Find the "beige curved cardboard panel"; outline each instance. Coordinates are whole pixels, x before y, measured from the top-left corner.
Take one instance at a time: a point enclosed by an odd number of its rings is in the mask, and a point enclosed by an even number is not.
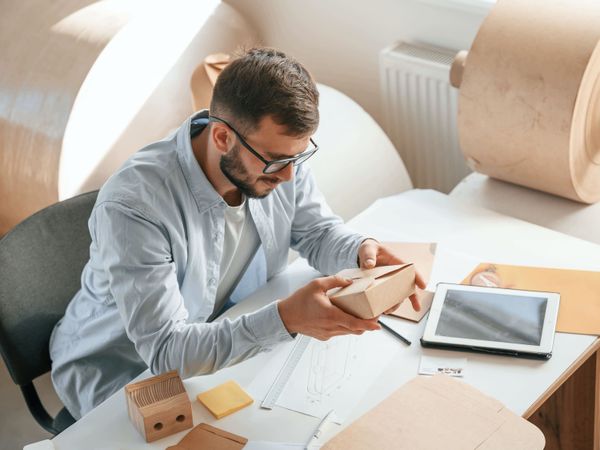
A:
[[[2,63],[0,74],[0,90],[2,94],[0,105],[0,171],[0,235],[4,233],[22,219],[58,199],[58,166],[63,135],[75,97],[90,67],[107,43],[127,20],[128,12],[117,8],[112,11],[85,0],[64,0],[59,2],[11,2],[10,8],[4,8],[0,18],[0,52]],[[95,32],[85,33],[83,24],[90,13],[104,18]]]
[[[0,116],[0,235],[32,213],[52,203],[98,187],[133,153],[148,143],[162,138],[193,112],[188,86],[193,70],[206,55],[220,51],[230,52],[239,46],[247,46],[256,41],[254,33],[244,19],[231,7],[216,0],[206,1],[148,2],[140,0],[111,0],[99,2],[64,0],[59,2],[14,2],[0,17],[0,54],[2,58]]]

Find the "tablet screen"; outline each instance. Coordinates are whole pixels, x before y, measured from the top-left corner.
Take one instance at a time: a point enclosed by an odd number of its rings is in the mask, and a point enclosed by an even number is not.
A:
[[[476,292],[449,289],[446,294],[436,331],[436,335],[451,337],[531,345],[540,345],[548,298],[518,295]]]

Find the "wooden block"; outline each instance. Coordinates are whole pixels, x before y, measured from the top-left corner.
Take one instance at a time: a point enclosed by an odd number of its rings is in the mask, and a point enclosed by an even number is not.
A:
[[[231,380],[202,393],[197,396],[198,401],[201,403],[218,419],[233,413],[253,403],[253,400],[235,381]]]
[[[124,387],[128,406],[129,417],[134,425],[147,442],[151,442],[161,438],[193,427],[191,404],[184,387],[181,379],[175,370],[137,382]]]

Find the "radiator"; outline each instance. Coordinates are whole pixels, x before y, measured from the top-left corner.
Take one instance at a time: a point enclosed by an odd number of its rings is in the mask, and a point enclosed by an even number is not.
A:
[[[380,52],[380,70],[384,125],[388,135],[400,153],[416,188],[431,188],[447,193],[463,178],[470,173],[459,147],[456,122],[458,91],[449,84],[449,70],[456,52],[437,48],[398,42]]]

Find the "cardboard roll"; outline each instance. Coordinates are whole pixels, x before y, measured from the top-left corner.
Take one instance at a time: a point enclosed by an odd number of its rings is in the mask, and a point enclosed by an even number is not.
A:
[[[451,83],[460,88],[458,122],[461,149],[472,169],[493,177],[582,202],[593,203],[600,199],[600,3],[595,0],[568,1],[564,0],[499,0],[482,25],[468,54],[459,53],[451,70]]]

